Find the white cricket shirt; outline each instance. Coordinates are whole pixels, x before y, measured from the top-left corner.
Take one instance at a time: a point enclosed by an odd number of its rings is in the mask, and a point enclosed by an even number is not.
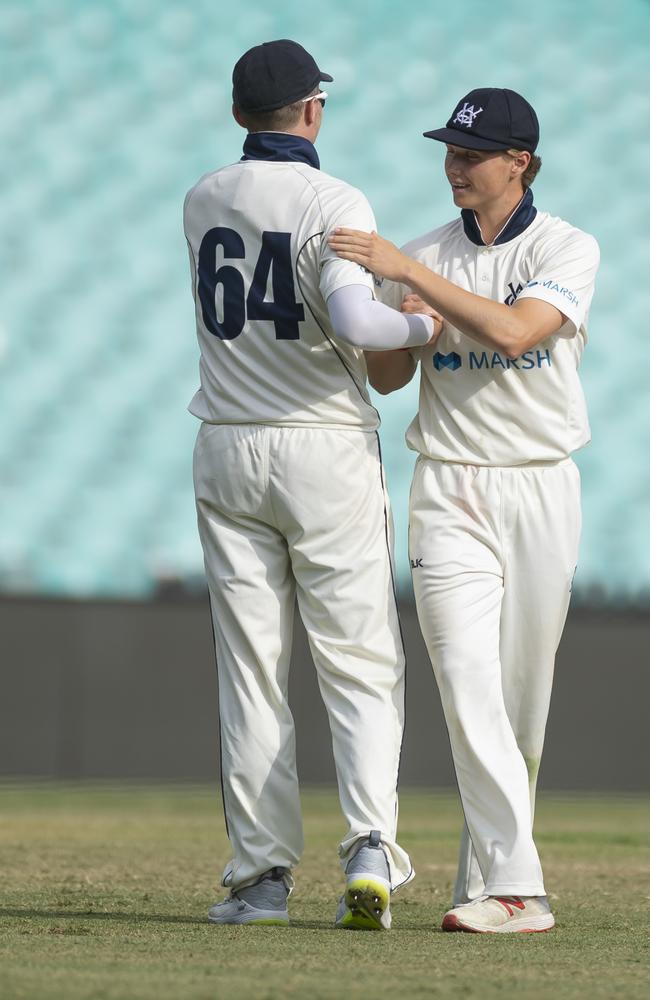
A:
[[[585,400],[577,372],[586,341],[586,324],[600,255],[595,238],[544,212],[538,212],[526,228],[506,242],[491,246],[478,245],[468,237],[461,217],[405,245],[404,252],[463,289],[510,306],[517,298],[535,297],[553,304],[567,319],[558,332],[515,360],[488,348],[446,323],[436,344],[413,352],[421,367],[419,409],[406,434],[408,447],[436,460],[480,465],[509,466],[564,459],[591,439]],[[385,280],[378,294],[382,301],[398,309],[408,287]]]
[[[337,225],[370,231],[376,227],[374,216],[364,194],[303,160],[247,159],[204,176],[185,196],[184,227],[189,247],[200,352],[200,387],[189,405],[190,413],[210,423],[259,423],[375,429],[380,421],[367,392],[364,352],[334,337],[325,302],[330,293],[349,284],[363,284],[374,290],[373,277],[356,264],[339,259],[327,244],[328,237]],[[309,150],[317,164],[313,146],[305,140],[264,132],[262,140]]]

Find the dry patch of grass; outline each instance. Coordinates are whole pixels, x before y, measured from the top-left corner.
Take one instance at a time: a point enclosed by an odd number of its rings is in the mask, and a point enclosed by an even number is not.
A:
[[[292,901],[291,928],[212,927],[205,920],[208,905],[223,894],[217,883],[228,852],[218,791],[203,788],[1,785],[0,790],[0,923],[0,995],[3,1000],[83,1000],[189,1000],[313,998],[317,1000],[418,997],[490,998],[512,993],[524,998],[645,998],[650,993],[650,802],[649,798],[541,797],[536,833],[559,926],[549,934],[522,936],[444,935],[438,926],[448,902],[454,875],[460,814],[454,795],[403,792],[400,838],[411,854],[419,877],[393,900],[394,928],[389,934],[336,931],[331,924],[342,881],[335,848],[344,830],[335,795],[329,790],[304,793],[306,848]]]

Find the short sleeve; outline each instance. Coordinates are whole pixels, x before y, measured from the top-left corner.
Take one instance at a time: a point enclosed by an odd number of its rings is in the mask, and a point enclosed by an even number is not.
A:
[[[350,228],[371,232],[377,228],[374,214],[365,196],[355,188],[347,185],[338,190],[329,211],[325,211],[325,226],[322,239],[320,285],[321,294],[325,300],[337,289],[353,284],[360,284],[370,288],[375,294],[375,279],[371,273],[356,263],[339,258],[329,245],[328,241],[335,228],[340,227]]]
[[[567,234],[555,239],[550,239],[540,254],[531,278],[519,294],[518,299],[535,298],[548,302],[560,311],[578,331],[584,321],[593,296],[595,276],[599,265],[600,256],[598,244],[593,237],[578,230],[572,230]]]

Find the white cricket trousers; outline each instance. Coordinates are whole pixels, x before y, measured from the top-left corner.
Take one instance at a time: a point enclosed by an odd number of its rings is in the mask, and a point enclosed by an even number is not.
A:
[[[357,840],[379,829],[390,863],[393,889],[413,877],[409,857],[396,843],[398,770],[403,731],[404,657],[392,578],[390,521],[376,433],[325,428],[202,424],[194,451],[194,477],[199,527],[210,594],[218,671],[222,777],[225,817],[234,858],[224,872],[224,884],[235,888],[250,884],[271,867],[294,868],[304,848],[296,764],[294,723],[287,696],[295,598],[308,638],[330,724],[341,807],[349,827],[338,850],[344,866]]]
[[[440,691],[465,819],[453,905],[487,894],[544,895],[543,875],[532,833],[535,789],[551,694],[555,655],[566,618],[577,555],[581,523],[579,472],[573,461],[508,468],[481,467],[439,462],[420,456],[416,465],[410,500],[410,560],[419,620]]]

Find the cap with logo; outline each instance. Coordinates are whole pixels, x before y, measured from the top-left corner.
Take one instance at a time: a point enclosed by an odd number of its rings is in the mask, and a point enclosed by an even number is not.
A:
[[[287,39],[279,39],[255,46],[242,55],[234,67],[232,78],[233,84],[233,104],[244,112],[262,112],[275,110],[293,103],[310,94],[321,81],[331,82],[334,78],[320,70],[312,56],[297,42]]]
[[[425,137],[429,137],[449,144],[471,149],[491,151],[505,149],[526,150],[533,153],[539,141],[539,123],[534,109],[521,95],[511,89],[491,88],[474,89],[459,101],[445,127],[423,133]]]

